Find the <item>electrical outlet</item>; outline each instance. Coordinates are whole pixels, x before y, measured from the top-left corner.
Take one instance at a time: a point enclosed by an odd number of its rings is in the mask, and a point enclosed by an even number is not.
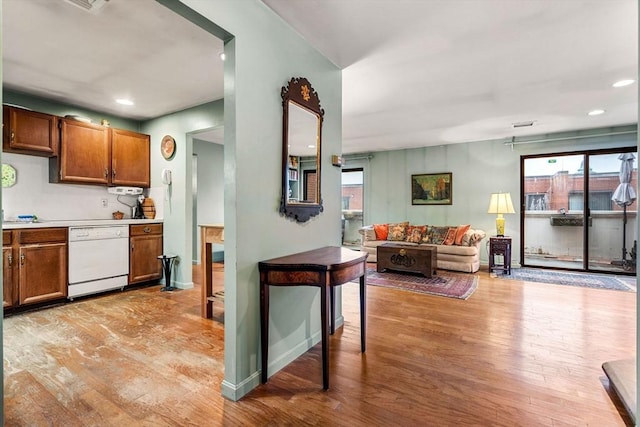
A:
[[[108,199],[104,198],[102,198],[101,201],[101,205],[103,208],[107,208],[108,206]]]

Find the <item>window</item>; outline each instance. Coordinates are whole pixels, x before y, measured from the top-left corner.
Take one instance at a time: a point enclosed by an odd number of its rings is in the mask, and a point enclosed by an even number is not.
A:
[[[590,192],[589,208],[594,211],[609,211],[613,209],[612,202],[612,192],[608,191],[601,191],[599,192]],[[581,211],[583,210],[584,196],[582,192],[569,193],[569,210]]]

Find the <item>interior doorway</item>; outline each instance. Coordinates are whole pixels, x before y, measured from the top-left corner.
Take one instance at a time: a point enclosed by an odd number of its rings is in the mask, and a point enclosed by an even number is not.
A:
[[[360,247],[360,235],[358,230],[363,226],[364,202],[364,172],[363,168],[352,168],[350,169],[343,169],[342,176],[342,245],[349,247]]]

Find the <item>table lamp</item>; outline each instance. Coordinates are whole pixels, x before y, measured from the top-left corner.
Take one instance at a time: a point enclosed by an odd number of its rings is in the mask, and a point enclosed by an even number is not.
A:
[[[512,214],[515,213],[511,198],[510,193],[504,193],[500,192],[498,193],[492,193],[488,210],[488,213],[493,214],[497,214],[496,223],[496,232],[498,237],[504,237],[505,221],[503,214],[508,213]]]

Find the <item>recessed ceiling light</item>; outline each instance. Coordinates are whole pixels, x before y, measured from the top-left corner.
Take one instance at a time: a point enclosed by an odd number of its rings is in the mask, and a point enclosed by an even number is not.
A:
[[[600,115],[605,113],[605,110],[601,109],[595,109],[589,112],[588,111],[588,115],[593,116]]]
[[[310,148],[316,148],[316,146],[311,144],[306,147]]]
[[[621,80],[614,83],[612,86],[617,88],[622,87],[628,86],[634,83],[636,81],[632,79],[624,79],[626,80]]]
[[[134,104],[135,103],[131,100],[127,99],[116,99],[116,103],[123,105],[129,106],[133,106]]]
[[[219,58],[223,61],[225,61],[226,57],[225,53],[224,52],[220,52],[218,56],[219,56]]]

